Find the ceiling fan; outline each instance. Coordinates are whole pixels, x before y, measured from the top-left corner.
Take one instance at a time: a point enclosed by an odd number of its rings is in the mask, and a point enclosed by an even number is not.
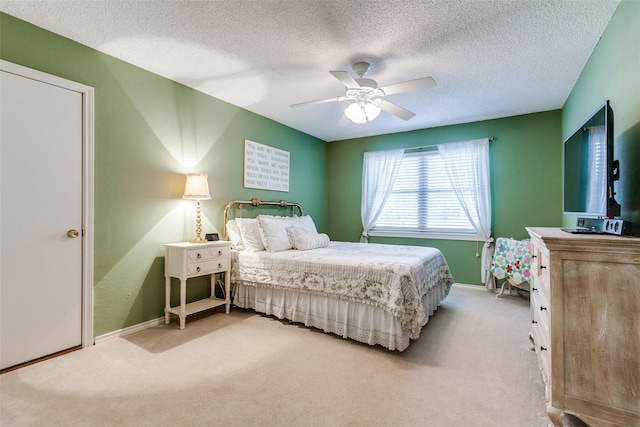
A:
[[[374,79],[364,78],[371,65],[366,62],[357,62],[352,65],[352,69],[359,78],[355,79],[345,71],[331,71],[329,72],[346,87],[345,95],[336,97],[294,104],[289,107],[294,108],[316,104],[349,100],[353,102],[345,110],[345,115],[352,121],[356,123],[365,123],[376,118],[381,110],[396,116],[404,120],[409,120],[416,114],[383,98],[388,95],[419,90],[433,87],[437,84],[431,76],[380,87]]]

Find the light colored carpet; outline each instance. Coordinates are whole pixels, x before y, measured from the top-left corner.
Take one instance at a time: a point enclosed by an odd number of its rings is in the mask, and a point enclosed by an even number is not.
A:
[[[98,426],[116,425],[149,426],[467,426],[545,427],[549,424],[544,412],[544,388],[534,352],[529,350],[529,322],[528,300],[514,296],[499,299],[479,287],[456,285],[423,330],[420,338],[401,353],[361,344],[283,321],[237,309],[229,315],[218,312],[189,316],[185,331],[177,328],[178,320],[0,375],[0,425],[5,426]]]

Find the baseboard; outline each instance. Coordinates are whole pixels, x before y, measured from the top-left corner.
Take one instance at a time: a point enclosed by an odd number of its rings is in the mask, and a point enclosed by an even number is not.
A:
[[[164,323],[165,318],[164,316],[159,318],[148,321],[125,328],[107,333],[94,338],[94,344],[104,343],[105,342],[114,339],[118,338],[152,327],[157,326]]]
[[[457,287],[473,288],[482,290],[486,290],[486,289],[485,285],[481,285],[471,284],[460,283],[456,282],[457,283],[453,283],[452,286]]]

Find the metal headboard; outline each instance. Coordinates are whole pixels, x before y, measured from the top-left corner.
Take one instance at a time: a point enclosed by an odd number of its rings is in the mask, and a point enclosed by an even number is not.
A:
[[[300,216],[304,215],[303,214],[303,210],[300,204],[296,203],[287,202],[286,200],[272,201],[262,201],[256,198],[249,200],[233,200],[229,202],[225,205],[223,218],[224,220],[224,240],[229,240],[228,234],[226,229],[226,225],[229,219],[228,214],[230,208],[235,205],[238,205],[238,209],[242,209],[242,204],[249,204],[254,207],[257,207],[262,205],[279,206],[284,208],[291,207],[293,212],[297,208]]]

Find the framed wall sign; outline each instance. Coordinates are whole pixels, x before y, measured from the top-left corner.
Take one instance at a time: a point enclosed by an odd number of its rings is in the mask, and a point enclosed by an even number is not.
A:
[[[289,178],[290,156],[289,152],[248,140],[245,140],[244,155],[244,187],[287,192],[289,191]]]

